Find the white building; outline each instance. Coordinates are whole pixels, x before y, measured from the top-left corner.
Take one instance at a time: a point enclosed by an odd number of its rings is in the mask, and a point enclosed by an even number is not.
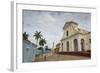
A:
[[[35,60],[35,56],[37,52],[37,48],[35,44],[30,42],[31,41],[26,40],[23,40],[23,62],[33,62],[31,61]]]
[[[60,48],[59,52],[74,52],[83,51],[81,52],[91,50],[91,32],[89,32],[83,29],[79,28],[79,27],[78,23],[77,23],[73,21],[68,21],[70,22],[66,22],[63,28],[64,32],[63,31],[63,36],[61,40]]]

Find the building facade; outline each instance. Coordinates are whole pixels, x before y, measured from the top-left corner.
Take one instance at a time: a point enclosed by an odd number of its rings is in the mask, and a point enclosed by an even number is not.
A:
[[[77,23],[73,21],[68,21],[70,22],[66,22],[63,28],[63,32],[64,30],[63,35],[63,36],[61,40],[59,52],[81,52],[79,51],[83,52],[86,51],[91,50],[91,32],[85,30],[80,28],[78,23]]]
[[[28,40],[23,40],[23,62],[30,62],[34,61],[35,59],[35,55],[37,54],[37,46],[33,43]],[[33,59],[34,59],[34,60],[33,60]]]

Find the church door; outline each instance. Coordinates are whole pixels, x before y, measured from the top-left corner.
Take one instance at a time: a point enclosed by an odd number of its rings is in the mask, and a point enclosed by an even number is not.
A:
[[[78,40],[76,39],[74,39],[74,51],[77,52],[78,50]]]
[[[81,50],[84,51],[84,45],[85,47],[84,43],[84,39],[81,39]]]
[[[69,42],[67,40],[67,52],[69,52]]]

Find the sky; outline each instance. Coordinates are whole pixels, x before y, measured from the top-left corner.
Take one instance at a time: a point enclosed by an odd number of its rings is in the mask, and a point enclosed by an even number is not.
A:
[[[47,44],[46,45],[50,48],[52,48],[53,45],[53,41],[55,46],[58,42],[60,42],[61,39],[63,35],[63,27],[65,24],[65,22],[70,21],[74,21],[78,23],[80,27],[86,30],[91,31],[91,15],[90,13],[86,13],[70,12],[62,12],[58,11],[60,12],[52,11],[43,11],[39,10],[41,11],[37,10],[39,11],[35,10],[23,10],[23,24],[22,22],[23,26],[23,32],[25,32],[29,34],[29,40],[34,43],[36,43],[35,37],[33,37],[33,36],[36,31],[40,31],[43,36],[43,38],[45,38],[47,42]]]

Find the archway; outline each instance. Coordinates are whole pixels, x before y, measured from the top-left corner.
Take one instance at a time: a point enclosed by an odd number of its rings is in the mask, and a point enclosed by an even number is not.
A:
[[[66,47],[67,45],[66,49],[67,47],[67,52],[69,52],[69,42],[67,40]]]
[[[84,47],[85,47],[84,43],[84,39],[81,39],[81,50],[84,51]]]
[[[78,50],[78,40],[76,39],[74,39],[74,51],[77,52]]]

